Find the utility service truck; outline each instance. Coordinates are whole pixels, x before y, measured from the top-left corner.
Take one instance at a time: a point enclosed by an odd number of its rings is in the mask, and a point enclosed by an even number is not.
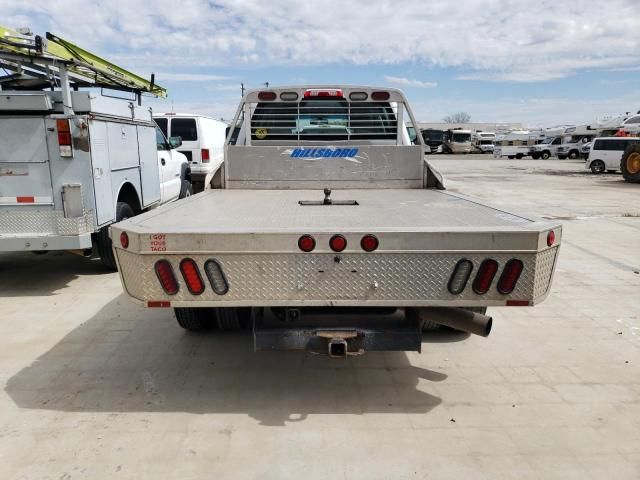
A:
[[[493,321],[486,313],[486,306],[531,306],[548,296],[562,235],[560,223],[512,213],[445,190],[440,175],[424,160],[422,135],[413,145],[404,122],[418,125],[403,93],[397,89],[341,85],[286,87],[250,91],[244,96],[231,126],[220,176],[221,187],[112,225],[111,235],[124,289],[133,300],[147,307],[173,307],[179,325],[189,330],[252,327],[256,349],[303,349],[340,358],[370,350],[421,350],[421,329],[443,325],[487,336]]]
[[[93,54],[49,33],[45,37],[25,35],[0,26],[0,66],[8,74],[0,78],[0,243],[0,251],[36,251],[67,250],[89,255],[95,245],[104,264],[115,269],[115,261],[107,229],[110,224],[189,194],[189,167],[186,157],[174,150],[181,142],[176,138],[168,142],[152,120],[150,111],[139,106],[142,92],[165,96],[164,89]],[[127,92],[137,97],[126,100],[110,98],[99,93],[98,88]]]

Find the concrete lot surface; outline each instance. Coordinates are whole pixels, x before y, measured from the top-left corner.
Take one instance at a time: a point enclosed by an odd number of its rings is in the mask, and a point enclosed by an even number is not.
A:
[[[488,479],[640,479],[640,185],[625,184],[619,175],[587,175],[580,161],[494,160],[484,156],[461,157],[434,157],[434,163],[445,175],[448,188],[517,210],[563,220],[564,236],[552,294],[536,308],[493,308],[494,332],[486,339],[443,330],[424,336],[423,354],[373,353],[343,362],[299,353],[253,353],[249,333],[191,335],[178,328],[170,310],[134,306],[123,294],[117,274],[105,272],[99,262],[65,254],[0,254],[0,459],[0,479],[199,479],[208,478],[403,479],[407,478]]]

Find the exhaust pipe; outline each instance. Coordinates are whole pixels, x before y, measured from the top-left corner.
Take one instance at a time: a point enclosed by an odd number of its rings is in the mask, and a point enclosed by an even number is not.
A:
[[[492,317],[486,315],[461,308],[451,307],[434,307],[430,308],[419,308],[419,320],[428,320],[459,330],[484,337],[488,337],[492,328]]]

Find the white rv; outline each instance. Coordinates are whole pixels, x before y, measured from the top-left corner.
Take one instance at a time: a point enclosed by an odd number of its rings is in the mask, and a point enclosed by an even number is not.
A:
[[[493,154],[495,158],[505,157],[505,156],[511,159],[515,158],[520,159],[531,154],[531,150],[538,142],[540,137],[539,133],[535,133],[530,131],[523,130],[521,131],[514,131],[504,135],[498,135],[496,138],[494,150]]]
[[[473,135],[473,140],[472,142],[475,150],[481,153],[493,153],[494,149],[494,143],[497,135],[493,132],[476,131]]]

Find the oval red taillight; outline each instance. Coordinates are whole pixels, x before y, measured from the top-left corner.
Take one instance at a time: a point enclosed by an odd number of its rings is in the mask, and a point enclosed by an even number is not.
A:
[[[129,238],[127,233],[125,232],[121,232],[120,237],[120,243],[122,247],[122,248],[127,249],[129,245]]]
[[[271,101],[276,100],[277,96],[275,92],[271,91],[262,91],[258,93],[258,99],[262,101]]]
[[[472,286],[474,293],[481,295],[487,293],[498,269],[498,262],[492,259],[487,259],[482,262],[479,268]]]
[[[377,249],[379,245],[379,242],[376,236],[369,234],[366,235],[361,238],[361,247],[365,252],[371,252]]]
[[[164,291],[169,295],[175,295],[179,290],[179,285],[173,271],[173,269],[169,261],[165,260],[158,260],[155,265],[154,268],[159,281]]]
[[[547,239],[547,244],[549,247],[555,244],[555,232],[552,230],[548,232]]]
[[[333,236],[332,236],[329,243],[332,250],[336,252],[341,252],[345,249],[347,245],[347,241],[345,237],[341,235],[335,235]]]
[[[523,270],[523,262],[517,259],[511,259],[506,264],[497,285],[498,292],[504,295],[509,294],[514,290],[517,282]]]
[[[189,258],[185,258],[180,263],[180,270],[190,293],[194,295],[199,295],[204,292],[205,286],[197,265],[193,259]]]
[[[299,248],[304,252],[310,252],[314,249],[316,244],[315,240],[312,236],[308,235],[304,235],[299,238],[298,243]]]

